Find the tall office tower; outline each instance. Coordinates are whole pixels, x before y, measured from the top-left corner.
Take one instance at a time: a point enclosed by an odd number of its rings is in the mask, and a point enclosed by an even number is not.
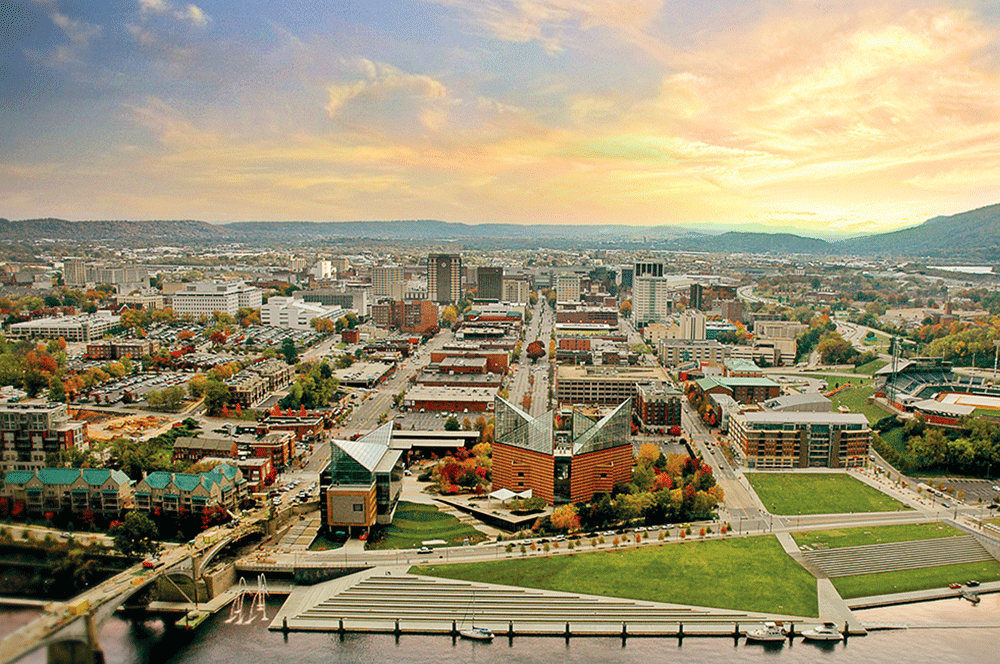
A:
[[[85,261],[78,259],[67,259],[64,263],[63,277],[65,285],[69,287],[80,287],[85,285],[87,280],[87,273]]]
[[[634,278],[634,267],[623,267],[620,271],[620,285],[621,289],[629,289],[633,288]]]
[[[704,309],[704,300],[703,285],[694,282],[690,287],[689,306],[692,308],[701,310]]]
[[[427,275],[429,296],[431,300],[440,303],[458,302],[462,295],[462,265],[461,256],[456,254],[429,254],[427,261]]]
[[[581,299],[581,278],[577,275],[561,275],[556,278],[556,288],[557,302],[579,302]]]
[[[478,284],[477,299],[490,300],[495,300],[500,301],[503,297],[503,267],[479,267],[477,271],[477,280]]]
[[[653,322],[662,322],[666,320],[672,311],[672,296],[667,279],[647,275],[635,279],[633,283],[632,310],[632,322],[637,327],[641,327]]]
[[[373,296],[377,297],[388,296],[392,295],[392,285],[405,282],[403,266],[384,266],[382,267],[373,267],[372,272]]]
[[[645,261],[643,262],[636,262],[634,267],[633,280],[643,276],[664,277],[664,263],[661,261]]]

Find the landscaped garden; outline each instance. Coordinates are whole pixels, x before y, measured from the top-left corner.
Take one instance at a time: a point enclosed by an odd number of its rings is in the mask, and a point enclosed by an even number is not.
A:
[[[670,545],[546,557],[518,558],[478,563],[413,567],[411,572],[432,576],[558,591],[740,610],[766,612],[803,616],[817,616],[816,579],[785,553],[774,537],[760,536],[725,540],[695,541]]]
[[[398,504],[391,526],[375,530],[367,545],[367,549],[394,549],[419,547],[423,541],[438,540],[446,541],[449,545],[462,545],[467,538],[469,543],[476,543],[487,539],[486,535],[463,523],[453,516],[440,512],[436,506],[402,501]]]
[[[902,503],[844,473],[746,473],[746,477],[769,512],[779,515],[846,513],[858,512],[880,512],[910,509]]]

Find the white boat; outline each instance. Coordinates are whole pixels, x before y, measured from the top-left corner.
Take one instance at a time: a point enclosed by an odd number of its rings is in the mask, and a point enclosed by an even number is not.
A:
[[[494,634],[489,628],[483,627],[477,627],[475,624],[475,605],[476,597],[474,593],[470,609],[472,620],[472,627],[460,629],[459,633],[462,638],[473,640],[490,642],[494,638]]]
[[[801,636],[806,640],[819,641],[839,641],[843,640],[842,634],[838,631],[835,623],[829,622],[825,622],[822,626],[818,626],[801,632]]]
[[[746,631],[746,637],[748,641],[763,642],[782,642],[787,638],[787,634],[780,623],[770,622],[765,622],[762,628],[750,630]]]
[[[493,633],[489,628],[472,626],[471,628],[460,630],[460,637],[468,639],[482,641],[492,641],[494,637]]]

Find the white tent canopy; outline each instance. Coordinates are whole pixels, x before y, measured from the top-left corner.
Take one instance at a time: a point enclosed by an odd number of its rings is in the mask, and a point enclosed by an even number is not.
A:
[[[504,502],[513,498],[525,499],[533,497],[531,488],[521,492],[515,492],[505,488],[489,493],[489,498]]]

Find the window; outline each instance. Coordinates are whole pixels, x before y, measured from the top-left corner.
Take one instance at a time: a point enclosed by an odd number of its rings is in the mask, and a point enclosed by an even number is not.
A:
[[[356,512],[363,512],[364,508],[363,504],[353,504],[353,511]]]
[[[608,477],[607,473],[600,473],[600,478],[605,479]]]
[[[519,471],[518,473],[518,477],[524,477],[524,473],[523,471]]]

